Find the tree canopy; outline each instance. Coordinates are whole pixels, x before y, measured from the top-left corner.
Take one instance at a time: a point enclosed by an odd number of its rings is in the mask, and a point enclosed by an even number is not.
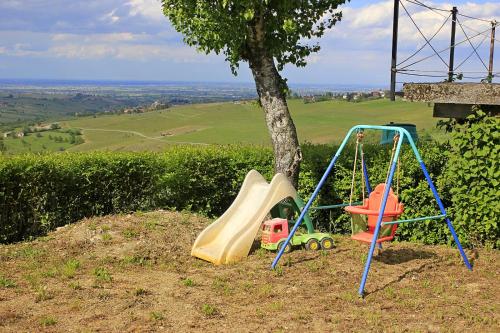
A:
[[[256,88],[271,138],[275,157],[275,171],[283,173],[297,186],[302,156],[296,129],[288,109],[286,98],[287,84],[279,73],[287,63],[301,67],[306,65],[307,57],[320,49],[316,40],[341,19],[341,13],[336,11],[338,5],[343,4],[346,0],[162,0],[163,11],[177,31],[182,33],[187,44],[193,46],[206,53],[214,52],[218,54],[223,53],[230,65],[232,71],[235,75],[241,61],[248,62],[256,84]]]
[[[282,70],[285,64],[292,64],[300,67],[306,65],[306,59],[311,53],[319,51],[320,47],[314,39],[319,38],[341,18],[342,13],[336,11],[338,5],[343,4],[346,0],[313,0],[309,1],[299,0],[162,0],[163,10],[176,30],[182,33],[187,44],[193,46],[206,53],[214,52],[217,54],[224,53],[235,75],[240,61],[248,61],[250,56],[249,37],[252,33],[252,21],[261,19],[264,30],[263,37],[263,46],[276,61],[278,70]]]

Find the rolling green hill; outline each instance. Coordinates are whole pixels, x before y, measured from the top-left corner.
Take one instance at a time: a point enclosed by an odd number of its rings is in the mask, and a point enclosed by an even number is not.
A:
[[[131,98],[118,96],[105,96],[78,94],[69,95],[65,94],[19,93],[13,94],[0,91],[0,130],[8,130],[31,123],[36,123],[45,121],[74,118],[77,115],[89,115],[115,109],[122,107],[135,106],[143,101],[138,97]]]
[[[247,143],[268,145],[270,141],[265,124],[263,112],[253,103],[218,103],[189,105],[176,107],[165,110],[140,114],[99,116],[95,118],[89,117],[61,123],[63,127],[81,128],[86,143],[70,148],[75,151],[100,150],[163,150],[167,145],[183,143],[206,144]],[[437,120],[432,117],[432,108],[423,103],[413,103],[401,101],[393,102],[386,100],[378,100],[356,103],[340,101],[330,101],[306,104],[301,100],[290,100],[289,106],[298,131],[300,142],[325,143],[337,142],[342,139],[348,129],[356,124],[384,124],[391,121],[417,124],[418,129],[433,129]]]

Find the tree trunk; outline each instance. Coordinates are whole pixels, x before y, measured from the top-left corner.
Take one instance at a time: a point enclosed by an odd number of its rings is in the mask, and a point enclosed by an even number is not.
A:
[[[273,58],[261,53],[256,57],[249,59],[250,68],[254,77],[259,98],[265,114],[266,123],[271,137],[273,147],[275,162],[274,160],[275,171],[285,174],[295,187],[298,188],[298,179],[300,168],[300,164],[302,157],[295,126],[289,112],[284,91],[284,83],[276,68]]]
[[[265,114],[266,123],[270,134],[273,147],[275,172],[280,172],[287,176],[294,186],[298,189],[298,180],[302,155],[298,140],[295,126],[289,112],[286,100],[285,91],[286,84],[279,74],[274,62],[274,58],[269,53],[265,44],[266,37],[264,15],[262,11],[257,11],[252,24],[248,29],[248,38],[244,57],[248,60],[256,85],[256,89]]]

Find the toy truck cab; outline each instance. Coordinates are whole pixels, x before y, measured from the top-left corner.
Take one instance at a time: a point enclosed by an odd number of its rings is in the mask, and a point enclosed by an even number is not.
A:
[[[274,218],[266,221],[262,224],[262,228],[261,247],[270,250],[275,250],[279,249],[286,240],[289,234],[289,227],[287,219],[279,218]],[[288,244],[284,252],[291,252],[291,246],[292,245]]]
[[[285,242],[289,234],[289,224],[287,219],[279,218],[274,218],[263,223],[262,226],[261,247],[270,250],[279,250]],[[329,234],[314,232],[316,233],[301,234],[297,232],[285,248],[285,252],[290,252],[293,246],[304,245],[307,250],[319,250],[320,248],[328,250],[333,248],[333,240]]]
[[[287,219],[276,218],[271,220],[265,221],[262,226],[262,243],[277,243],[282,239],[287,237],[289,233],[288,223]]]

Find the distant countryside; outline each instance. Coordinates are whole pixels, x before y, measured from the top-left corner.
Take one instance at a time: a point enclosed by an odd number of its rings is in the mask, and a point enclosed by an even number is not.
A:
[[[0,95],[0,125],[3,131],[0,147],[7,154],[34,152],[110,150],[115,151],[160,151],[173,144],[203,145],[208,144],[246,144],[269,145],[270,141],[261,110],[257,105],[250,87],[231,89],[216,86],[207,88],[175,88],[149,90],[145,87],[135,87],[131,89],[106,88],[97,93],[88,87],[77,92],[72,89],[53,88],[55,93],[46,90],[32,92],[16,91]],[[394,122],[415,124],[419,131],[435,136],[445,135],[436,129],[436,119],[432,117],[432,106],[425,103],[412,103],[400,100],[394,103],[383,97],[383,92],[339,92],[335,93],[309,90],[298,90],[290,96],[289,105],[301,142],[322,143],[335,143],[342,139],[346,130],[368,118],[372,124],[384,124]]]

